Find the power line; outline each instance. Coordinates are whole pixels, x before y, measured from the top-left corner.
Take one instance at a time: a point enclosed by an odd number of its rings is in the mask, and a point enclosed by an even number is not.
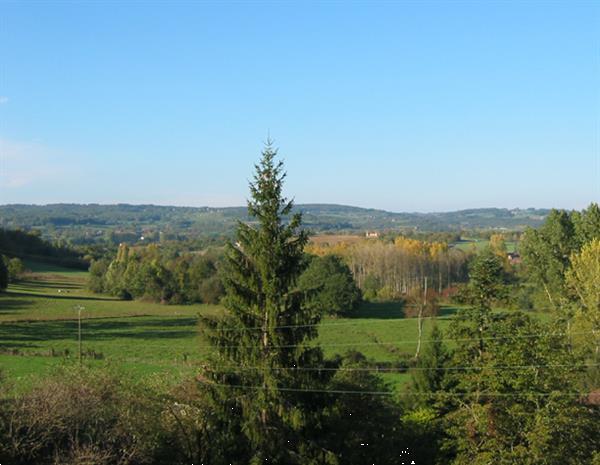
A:
[[[365,321],[360,321],[362,319],[357,319],[358,321],[330,323],[322,323],[295,325],[280,325],[271,327],[270,329],[286,329],[303,328],[318,327],[320,328],[327,327],[350,326],[355,325],[364,325]],[[419,319],[416,317],[411,317],[407,318],[379,319],[373,321],[369,321],[370,324],[393,323],[408,321],[415,321]],[[214,328],[220,331],[242,332],[256,330],[264,330],[264,327],[260,326],[254,326],[256,327],[234,328]],[[431,316],[427,317],[422,317],[421,320],[430,320],[428,319],[440,320],[453,319],[453,316]]]
[[[264,367],[250,366],[246,367],[240,366],[232,366],[218,365],[205,367],[214,371],[227,370],[231,373],[246,371],[258,371],[267,369],[275,371],[303,371],[364,372],[387,373],[403,373],[415,371],[443,371],[476,370],[493,370],[498,371],[507,370],[511,370],[551,368],[587,368],[600,367],[600,363],[595,363],[587,364],[540,364],[518,365],[478,366],[471,365],[461,366],[410,367],[377,367],[324,367],[308,366],[286,367]],[[123,359],[119,358],[117,359],[127,362],[146,362],[155,365],[172,366],[172,362],[166,362],[150,361],[137,357],[128,357]],[[204,368],[205,361],[190,361],[191,365]]]
[[[578,397],[590,394],[587,392],[580,392],[558,391],[546,392],[526,391],[506,393],[500,392],[453,392],[449,391],[421,392],[404,392],[396,393],[388,391],[367,391],[353,390],[331,389],[315,389],[295,388],[259,386],[215,383],[198,380],[205,385],[236,389],[263,390],[293,392],[313,393],[330,394],[349,394],[379,396],[395,396],[399,395],[418,396],[422,396],[441,395],[451,397],[464,397],[477,395],[481,397],[523,397],[528,395],[540,397],[546,397],[554,395],[560,395]]]
[[[550,334],[546,333],[533,333],[525,335],[497,336],[493,336],[477,338],[445,338],[420,340],[423,343],[437,341],[467,342],[472,341],[507,340],[533,338],[546,336],[550,337],[569,336],[588,334],[592,334],[594,331],[581,331],[583,332],[561,333]],[[333,343],[318,344],[314,347],[345,347],[368,346],[398,345],[405,344],[414,344],[420,342],[417,340],[400,340],[396,341],[374,342]],[[247,345],[224,345],[220,346],[210,345],[201,345],[200,348],[212,348],[216,347],[224,349],[229,348],[251,348],[255,346]],[[268,348],[292,348],[306,346],[306,344],[292,344],[288,345],[272,345]]]
[[[533,369],[544,368],[583,368],[600,367],[600,364],[551,364],[529,365],[480,366],[451,366],[445,367],[441,366],[433,367],[339,367],[249,367],[238,367],[216,366],[213,370],[230,370],[230,374],[241,371],[258,371],[263,370],[286,371],[321,371],[364,372],[380,372],[401,373],[409,371],[442,371],[465,370],[494,370],[498,371],[507,370]]]

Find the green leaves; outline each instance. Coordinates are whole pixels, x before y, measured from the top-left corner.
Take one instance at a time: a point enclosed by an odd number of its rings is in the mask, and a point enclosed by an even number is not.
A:
[[[566,296],[566,291],[564,279],[566,271],[570,265],[570,255],[578,249],[579,244],[572,215],[563,210],[552,210],[543,226],[536,230],[530,229],[526,231],[521,244],[523,259],[528,275],[535,283],[543,288],[550,303],[556,309],[560,308]],[[580,218],[576,221],[582,224],[586,221]],[[587,229],[581,226],[581,230]]]
[[[298,283],[299,287],[307,292],[311,291],[314,296],[312,301],[322,313],[337,315],[347,314],[356,308],[361,298],[361,294],[348,267],[339,257],[332,255],[327,255],[322,257],[313,257],[307,269],[301,276]]]
[[[469,285],[473,294],[473,301],[478,308],[489,309],[493,300],[500,297],[502,293],[504,280],[504,271],[501,259],[493,252],[491,248],[486,248],[477,256],[472,264],[469,274],[470,281]]]
[[[461,395],[459,400],[450,397],[442,408],[449,412],[445,416],[445,431],[451,436],[448,442],[456,451],[455,464],[469,463],[478,464],[496,463],[559,464],[558,457],[563,456],[566,463],[587,463],[582,457],[590,458],[593,445],[591,440],[599,429],[590,422],[591,409],[581,404],[576,394],[579,389],[579,380],[584,369],[584,361],[568,350],[568,338],[552,325],[539,322],[522,313],[492,314],[483,317],[477,309],[458,317],[451,325],[450,336],[454,338],[474,338],[473,343],[461,343],[454,348],[444,381],[446,388]],[[581,445],[581,450],[574,451],[568,440],[569,436],[587,439],[587,443]],[[482,333],[481,344],[475,342]],[[566,457],[570,450],[574,459]]]

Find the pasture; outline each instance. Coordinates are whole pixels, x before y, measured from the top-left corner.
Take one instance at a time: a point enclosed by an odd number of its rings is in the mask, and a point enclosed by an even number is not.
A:
[[[321,246],[333,246],[341,243],[346,244],[352,244],[360,241],[366,238],[364,235],[336,234],[318,234],[310,237],[310,243],[315,244]]]
[[[6,380],[17,389],[25,389],[33,379],[42,377],[58,366],[78,363],[78,306],[82,306],[82,343],[83,363],[95,366],[108,365],[134,378],[156,377],[175,383],[187,376],[191,376],[210,350],[199,334],[197,326],[198,315],[221,315],[225,310],[219,305],[166,305],[150,302],[118,300],[109,296],[90,293],[85,289],[86,273],[67,269],[31,263],[27,267],[32,270],[0,296],[0,368]],[[325,318],[319,327],[319,342],[328,357],[354,350],[360,351],[375,364],[394,363],[413,354],[416,348],[417,320],[404,318],[400,303],[364,303],[356,314],[349,318]],[[406,373],[386,373],[383,379],[399,389],[411,376]],[[438,322],[444,327],[455,308],[443,308]],[[431,322],[425,320],[425,340],[431,327]]]
[[[483,249],[489,245],[490,241],[485,239],[475,238],[462,237],[460,241],[452,243],[452,246],[459,250],[477,252]],[[505,241],[507,252],[515,252],[517,249],[517,245],[518,245],[516,241]]]

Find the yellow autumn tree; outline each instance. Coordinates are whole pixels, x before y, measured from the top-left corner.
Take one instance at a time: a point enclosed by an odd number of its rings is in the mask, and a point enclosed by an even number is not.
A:
[[[572,254],[570,259],[571,265],[566,274],[566,282],[568,287],[579,303],[578,309],[576,313],[576,317],[580,322],[589,327],[593,334],[596,354],[600,352],[600,239],[594,239],[583,246],[580,252]]]

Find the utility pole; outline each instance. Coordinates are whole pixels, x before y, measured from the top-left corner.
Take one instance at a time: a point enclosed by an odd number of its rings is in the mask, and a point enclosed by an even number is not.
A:
[[[81,322],[81,314],[82,310],[86,310],[84,309],[86,308],[80,305],[76,305],[74,308],[78,311],[78,352],[79,364],[81,367],[82,363],[82,343]]]

